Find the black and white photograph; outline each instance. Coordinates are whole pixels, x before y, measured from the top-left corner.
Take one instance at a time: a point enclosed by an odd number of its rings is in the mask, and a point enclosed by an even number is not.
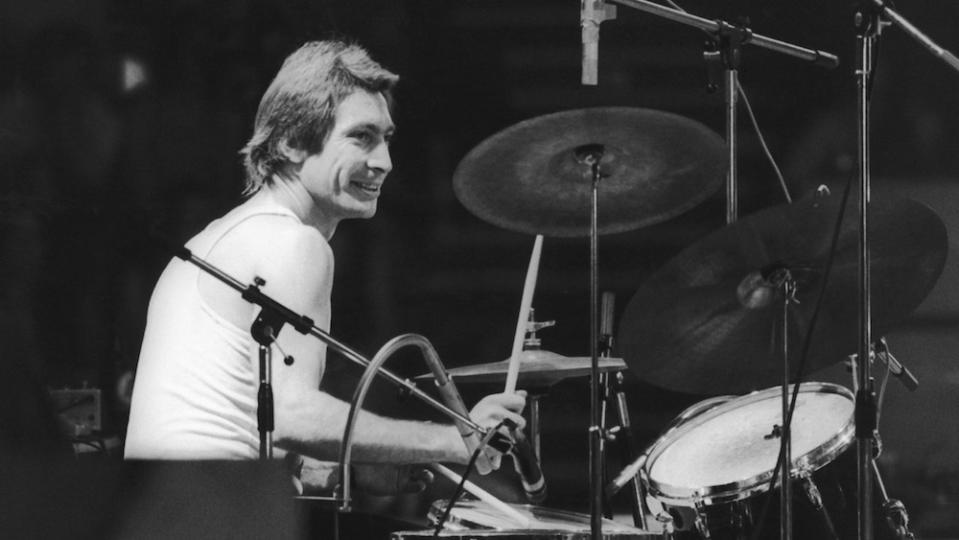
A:
[[[927,0],[772,1],[750,0],[10,0],[0,5],[0,535],[12,539],[605,540],[959,540],[959,32],[959,3]]]

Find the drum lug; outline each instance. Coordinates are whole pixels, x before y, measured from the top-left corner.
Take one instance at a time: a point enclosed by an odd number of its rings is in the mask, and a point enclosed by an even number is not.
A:
[[[824,508],[822,496],[820,490],[811,477],[810,473],[802,473],[800,477],[804,492],[807,498],[816,510],[820,511]]]
[[[705,505],[702,500],[697,494],[695,497],[694,504],[696,512],[696,516],[694,525],[697,531],[704,540],[710,540],[711,536],[708,528],[707,515],[705,509]]]
[[[743,531],[749,530],[752,526],[753,522],[753,518],[750,505],[744,501],[738,501],[736,504],[736,513],[735,511],[732,525],[736,530]]]

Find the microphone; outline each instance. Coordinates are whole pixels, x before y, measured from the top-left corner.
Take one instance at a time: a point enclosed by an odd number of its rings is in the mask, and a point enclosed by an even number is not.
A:
[[[600,356],[608,356],[612,353],[613,345],[613,317],[615,301],[615,294],[610,292],[604,292],[602,296],[601,303],[600,334]]]
[[[604,490],[607,500],[611,498],[630,482],[634,480],[647,461],[647,455],[642,455],[623,469],[612,481],[608,483]]]
[[[889,350],[886,340],[883,336],[876,344],[876,357],[886,363],[891,373],[900,380],[903,385],[910,391],[915,391],[919,384],[917,378],[902,364],[895,358]]]
[[[594,86],[598,84],[598,73],[599,33],[600,25],[603,21],[615,18],[616,14],[616,7],[606,5],[604,0],[580,0],[580,12],[582,55],[582,67],[581,84]]]
[[[538,504],[545,500],[547,493],[546,483],[541,468],[530,443],[521,430],[511,430],[514,441],[510,454],[513,458],[514,466],[521,480],[527,499],[532,503]]]

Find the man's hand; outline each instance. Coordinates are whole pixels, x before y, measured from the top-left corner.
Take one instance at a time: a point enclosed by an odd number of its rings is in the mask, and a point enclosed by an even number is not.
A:
[[[477,403],[470,412],[471,419],[484,428],[491,429],[501,424],[502,420],[508,420],[520,429],[524,428],[526,423],[522,415],[526,400],[526,391],[520,390],[515,393],[505,393],[493,394],[486,396]],[[484,451],[494,471],[500,468],[502,454],[488,444]],[[503,425],[499,430],[504,436],[510,437],[509,428]]]
[[[498,425],[503,419],[509,419],[520,429],[524,428],[526,423],[522,415],[526,402],[526,391],[518,390],[514,393],[502,393],[487,395],[476,404],[470,412],[470,418],[479,425],[489,429]]]
[[[434,474],[420,465],[363,464],[353,464],[353,477],[357,489],[365,493],[380,496],[422,492],[433,482]]]

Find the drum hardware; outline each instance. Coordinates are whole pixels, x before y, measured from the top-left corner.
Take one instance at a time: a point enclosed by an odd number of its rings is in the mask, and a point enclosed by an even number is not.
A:
[[[711,538],[707,522],[708,517],[706,516],[705,509],[701,496],[696,492],[693,496],[693,502],[695,510],[695,516],[693,525],[696,531],[706,540],[710,540]]]
[[[667,512],[660,512],[654,515],[656,520],[661,525],[663,533],[663,540],[673,540],[673,536],[675,532],[675,529],[673,517]]]
[[[822,495],[817,486],[808,473],[804,473],[800,475],[800,483],[807,498],[814,507],[818,510],[824,510]]]

